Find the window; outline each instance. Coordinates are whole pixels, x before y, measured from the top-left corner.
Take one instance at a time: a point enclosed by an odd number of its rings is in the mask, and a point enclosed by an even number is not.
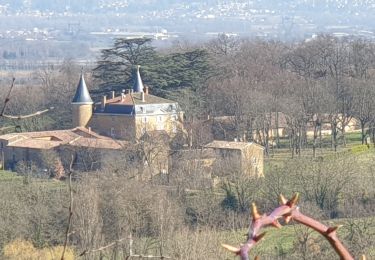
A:
[[[147,117],[143,117],[142,121],[145,123],[147,122]]]
[[[162,122],[163,120],[162,116],[157,116],[157,122]]]
[[[253,157],[252,155],[251,162],[253,166],[257,166],[257,159],[254,155]]]
[[[156,130],[164,130],[164,126],[163,123],[158,123],[156,126]]]

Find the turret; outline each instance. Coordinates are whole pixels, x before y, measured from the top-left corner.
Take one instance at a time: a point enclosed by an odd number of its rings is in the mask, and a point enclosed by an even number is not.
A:
[[[144,90],[144,88],[142,80],[140,74],[140,65],[137,65],[137,69],[134,83],[133,87],[133,91],[136,92],[143,92]]]
[[[73,109],[73,127],[86,127],[88,123],[92,116],[93,110],[93,103],[94,103],[91,98],[85,82],[83,74],[81,73],[80,79],[77,88],[76,92],[71,103],[72,103]]]

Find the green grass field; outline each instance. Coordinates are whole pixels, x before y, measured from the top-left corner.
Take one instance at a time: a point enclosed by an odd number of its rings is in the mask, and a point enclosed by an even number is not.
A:
[[[333,156],[337,154],[344,154],[346,153],[355,155],[362,153],[370,153],[375,154],[375,149],[372,143],[369,147],[361,144],[361,133],[351,133],[346,135],[347,140],[347,144],[345,147],[340,144],[337,148],[336,152],[330,147],[329,140],[326,140],[328,145],[323,145],[322,148],[317,147],[316,152],[316,157],[324,158],[332,155]],[[271,147],[269,155],[265,157],[266,162],[283,162],[291,159],[292,155],[290,150],[287,146],[283,145],[283,148],[273,149]],[[294,158],[313,158],[313,150],[311,146],[308,147],[301,150],[301,154],[294,154]],[[283,140],[281,141],[285,142],[288,140]]]
[[[13,172],[0,170],[0,182],[18,181],[22,181],[22,176],[18,176],[17,174]]]
[[[25,176],[21,176],[14,172],[0,170],[0,188],[4,185],[10,185],[14,187],[14,189],[15,189],[19,188],[28,183],[40,187],[44,187],[52,191],[58,189],[65,189],[67,186],[65,182],[56,180],[57,179],[46,179],[36,178],[32,177],[28,178]]]

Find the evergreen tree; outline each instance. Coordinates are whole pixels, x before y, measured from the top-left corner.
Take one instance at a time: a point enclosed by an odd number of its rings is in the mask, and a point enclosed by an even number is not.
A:
[[[199,104],[199,108],[203,106],[203,96],[200,91],[204,88],[205,81],[211,76],[211,69],[209,61],[209,55],[207,51],[199,48],[194,49],[184,52],[175,52],[164,54],[157,52],[151,44],[152,40],[148,38],[140,38],[138,39],[117,39],[113,47],[103,50],[98,65],[94,70],[94,77],[99,80],[99,89],[96,94],[108,93],[111,90],[119,91],[126,88],[131,88],[133,84],[133,73],[136,65],[141,65],[141,73],[144,84],[150,87],[153,94],[172,98],[177,101],[180,99],[185,99],[185,93],[189,94],[189,99],[193,100],[195,104]],[[193,114],[199,113],[195,105],[183,107],[183,109],[195,108]],[[192,93],[195,93],[195,98],[191,99]]]

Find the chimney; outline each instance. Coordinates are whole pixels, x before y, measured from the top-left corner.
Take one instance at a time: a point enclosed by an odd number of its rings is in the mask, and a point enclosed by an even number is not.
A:
[[[132,89],[131,88],[130,93],[134,93],[134,90]]]
[[[147,86],[146,85],[144,91],[147,96],[149,93],[149,87]]]
[[[115,97],[115,91],[111,91],[111,98],[114,99]]]
[[[104,111],[106,104],[107,99],[106,96],[102,96],[101,109]]]
[[[123,93],[121,93],[121,103],[125,98],[125,94]]]
[[[91,127],[88,127],[88,131],[90,135],[91,132]]]
[[[146,93],[142,92],[141,93],[142,102],[145,102],[145,94]]]
[[[131,92],[131,90],[130,89],[126,89],[126,94],[130,94]]]

